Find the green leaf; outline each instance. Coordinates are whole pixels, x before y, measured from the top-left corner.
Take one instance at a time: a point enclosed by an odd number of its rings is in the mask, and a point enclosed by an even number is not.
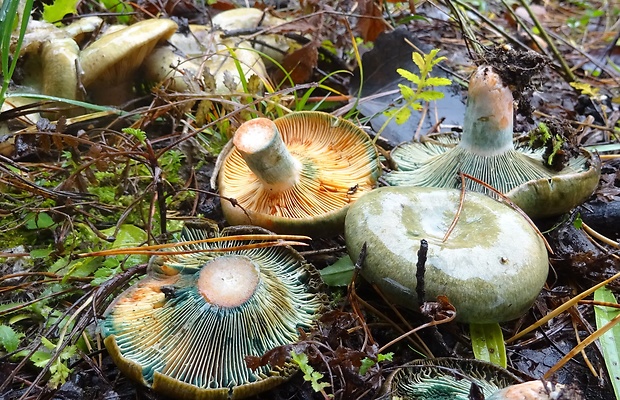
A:
[[[129,24],[131,20],[131,15],[128,15],[134,12],[132,7],[128,4],[118,0],[102,0],[102,4],[103,4],[105,8],[112,12],[119,14],[128,14],[126,15],[121,15],[117,16],[117,21],[122,24]]]
[[[410,87],[406,85],[400,84],[399,85],[400,91],[405,100],[410,101],[415,101],[416,95],[415,91]]]
[[[338,260],[333,264],[326,267],[320,271],[321,276],[324,282],[329,286],[348,286],[352,279],[354,273],[355,265],[349,256],[345,255]]]
[[[43,212],[38,213],[32,213],[28,214],[27,219],[25,224],[25,228],[29,230],[44,229],[49,228],[55,225],[55,223],[49,214]]]
[[[111,248],[134,247],[143,243],[148,239],[146,232],[140,228],[130,224],[124,224],[119,227],[118,232],[115,227],[114,227],[103,230],[101,232],[108,237],[112,237],[116,232],[116,236]]]
[[[374,360],[368,357],[365,357],[365,358],[361,360],[361,364],[359,370],[359,374],[363,376],[367,373],[369,369],[373,367],[376,363]]]
[[[50,376],[49,384],[53,389],[65,383],[69,377],[69,375],[72,370],[64,363],[57,359],[50,368],[51,378]]]
[[[425,81],[425,86],[447,86],[451,84],[452,82],[450,79],[441,77],[428,77]]]
[[[620,324],[617,324],[608,331],[603,334],[599,339],[608,373],[615,393],[616,399],[620,399]],[[600,306],[594,306],[597,329],[600,329],[620,314],[620,309]],[[594,292],[594,300],[597,301],[617,304],[617,301],[612,292],[604,286]]]
[[[45,258],[49,256],[53,251],[54,250],[49,247],[48,248],[36,249],[31,250],[29,253],[31,258]]]
[[[419,85],[420,81],[420,77],[416,74],[407,70],[398,67],[397,71],[402,77],[412,82],[417,85]]]
[[[421,54],[417,52],[413,52],[412,55],[412,59],[415,64],[416,64],[420,71],[424,71],[425,67],[425,63],[423,58]]]
[[[441,56],[443,57],[438,57],[433,60],[432,61],[431,65],[434,66],[440,62],[447,60],[447,57]]]
[[[30,361],[32,361],[34,365],[40,368],[43,368],[49,361],[52,355],[48,352],[40,350],[38,350],[30,357]]]
[[[323,382],[318,381],[323,378],[323,374],[316,371],[314,371],[313,367],[308,364],[308,356],[304,353],[297,354],[293,351],[290,352],[293,362],[297,364],[304,375],[304,380],[310,382],[312,387],[315,392],[323,392],[324,388],[330,386],[330,384]]]
[[[143,130],[136,128],[127,127],[122,129],[122,132],[129,134],[137,138],[140,142],[141,143],[145,143],[146,139],[146,134]]]
[[[56,345],[51,342],[51,341],[44,337],[41,337],[41,342],[48,350],[52,350],[56,348]]]
[[[378,362],[387,361],[392,361],[394,353],[393,352],[389,352],[384,354],[380,353],[377,356],[377,360]]]
[[[395,115],[395,119],[396,123],[400,125],[406,122],[409,118],[411,114],[411,110],[407,107],[405,107],[398,110]],[[413,107],[413,103],[411,106]]]
[[[444,97],[444,93],[438,91],[430,90],[425,90],[427,91],[423,91],[418,94],[418,98],[424,101],[432,101],[441,99]]]
[[[51,5],[43,4],[43,11],[42,16],[44,20],[51,23],[55,23],[63,19],[65,15],[70,14],[77,14],[77,5],[80,0],[55,0]]]
[[[583,225],[583,221],[579,212],[578,212],[573,221],[573,226],[577,229],[582,229]]]
[[[24,335],[20,333],[16,333],[13,328],[7,325],[0,325],[0,345],[8,352],[12,352],[16,350],[19,346],[20,338],[24,336]]]
[[[430,70],[433,65],[433,61],[439,51],[439,49],[432,49],[429,53],[425,55],[424,59],[425,69]]]
[[[492,324],[472,324],[470,326],[470,333],[473,351],[476,359],[487,361],[500,366],[506,369],[507,361],[506,352],[503,335],[500,325],[496,323]]]

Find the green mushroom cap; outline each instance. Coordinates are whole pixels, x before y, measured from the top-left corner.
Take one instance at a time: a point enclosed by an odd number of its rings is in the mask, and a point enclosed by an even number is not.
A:
[[[406,143],[392,150],[392,158],[398,169],[386,175],[386,181],[392,185],[456,188],[461,186],[460,171],[484,182],[505,195],[533,218],[559,215],[584,202],[594,191],[599,181],[601,164],[598,157],[584,150],[578,155],[569,159],[566,166],[558,172],[547,168],[543,156],[545,149],[535,149],[525,145],[514,146],[513,141],[513,96],[490,66],[480,66],[470,79],[466,113],[461,138],[445,134],[418,142]],[[489,194],[491,190],[469,179],[466,188]]]
[[[229,241],[186,245],[181,248],[190,254],[152,256],[147,276],[119,296],[107,310],[101,329],[107,349],[120,370],[133,380],[150,387],[155,391],[179,399],[215,399],[244,398],[268,389],[286,380],[296,370],[292,366],[276,369],[266,366],[253,370],[246,365],[244,356],[260,356],[272,348],[298,341],[299,330],[309,330],[324,305],[324,296],[319,292],[320,280],[317,271],[290,247],[268,247],[238,250],[233,248],[255,242],[236,238]],[[188,241],[212,237],[213,232],[185,228],[181,240]],[[266,233],[261,228],[244,228],[222,231],[221,237],[242,233]],[[210,248],[219,250],[215,252],[202,252]]]
[[[527,220],[513,209],[483,194],[472,192],[466,192],[458,221],[448,238],[443,240],[458,212],[461,191],[454,189],[407,187],[382,187],[368,193],[351,206],[345,221],[345,237],[348,254],[356,261],[365,242],[367,250],[361,273],[366,280],[377,285],[389,300],[414,310],[418,305],[416,291],[416,267],[421,240],[429,242],[424,276],[426,300],[433,301],[440,295],[446,296],[456,309],[456,320],[461,322],[494,323],[518,318],[532,305],[545,282],[548,272],[548,257],[544,242]]]

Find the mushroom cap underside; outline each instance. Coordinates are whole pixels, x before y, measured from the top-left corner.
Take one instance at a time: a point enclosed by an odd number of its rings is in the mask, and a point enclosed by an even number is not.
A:
[[[196,251],[217,248],[217,252],[192,252],[188,254],[155,256],[151,259],[147,276],[119,296],[107,310],[101,328],[108,349],[118,367],[133,380],[151,387],[158,392],[185,399],[242,398],[273,387],[289,377],[294,369],[288,366],[277,370],[266,366],[251,371],[245,364],[244,356],[260,356],[272,348],[295,342],[298,338],[298,329],[309,329],[324,305],[318,272],[290,247],[272,247],[243,250],[226,249],[255,242],[239,239],[231,241],[185,245],[179,250]],[[226,272],[227,264],[231,261],[247,271],[256,271],[253,290],[241,292],[240,296],[230,296],[237,285],[241,286],[235,270]],[[210,236],[203,230],[184,229],[183,241],[205,239]],[[245,233],[266,233],[258,228],[247,228]],[[230,231],[224,230],[221,236],[228,236]],[[239,304],[227,303],[231,299]],[[222,285],[226,290],[216,290]],[[216,268],[215,275],[209,272]]]
[[[600,175],[601,162],[598,156],[583,150],[579,156],[571,158],[564,169],[557,172],[545,167],[543,159],[544,149],[535,149],[525,146],[520,146],[500,154],[489,156],[476,155],[458,146],[459,139],[451,135],[439,135],[425,142],[403,144],[392,151],[392,158],[398,169],[387,174],[386,181],[394,186],[414,186],[456,188],[461,188],[460,172],[473,176],[504,194],[531,217],[536,218],[561,214],[584,202],[596,189]],[[493,194],[489,189],[468,179],[466,188],[488,194]]]
[[[434,359],[418,360],[408,363],[394,371],[386,380],[383,387],[383,392],[391,398],[397,398],[405,400],[433,400],[439,398],[448,398],[454,400],[468,400],[472,384],[477,384],[485,398],[503,388],[523,382],[525,378],[498,366],[484,361],[449,358],[438,358]]]
[[[361,196],[373,189],[381,173],[381,169],[376,149],[366,133],[350,122],[321,112],[298,112],[273,120],[292,156],[302,164],[298,183],[290,189],[275,193],[270,192],[250,169],[238,150],[233,147],[225,158],[218,177],[221,196],[236,199],[238,206],[224,199],[222,205],[225,217],[230,224],[252,224],[261,226],[279,233],[298,233],[312,235],[331,235],[341,231],[347,208]]]

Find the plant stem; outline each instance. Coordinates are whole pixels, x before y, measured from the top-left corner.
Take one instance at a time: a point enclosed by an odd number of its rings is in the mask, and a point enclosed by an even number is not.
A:
[[[26,0],[21,15],[21,20],[19,34],[11,62],[9,67],[9,56],[13,26],[15,23],[15,19],[18,15],[19,0],[7,0],[2,6],[0,10],[0,47],[3,78],[2,87],[0,90],[0,106],[4,103],[6,92],[17,64],[21,47],[30,17],[34,0]]]

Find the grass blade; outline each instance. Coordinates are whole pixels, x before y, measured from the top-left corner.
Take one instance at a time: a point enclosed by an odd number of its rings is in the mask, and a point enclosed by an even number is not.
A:
[[[470,333],[473,351],[476,359],[487,361],[502,367],[506,369],[507,361],[506,352],[503,335],[500,325],[498,323],[484,324],[472,324],[470,326]]]
[[[616,399],[620,399],[620,324],[616,324],[615,326],[601,336],[599,340],[602,349],[605,362],[615,394]],[[596,305],[594,309],[597,329],[600,329],[620,314],[620,309],[601,306]],[[612,292],[606,288],[606,286],[595,291],[593,300],[597,301],[618,304]]]

